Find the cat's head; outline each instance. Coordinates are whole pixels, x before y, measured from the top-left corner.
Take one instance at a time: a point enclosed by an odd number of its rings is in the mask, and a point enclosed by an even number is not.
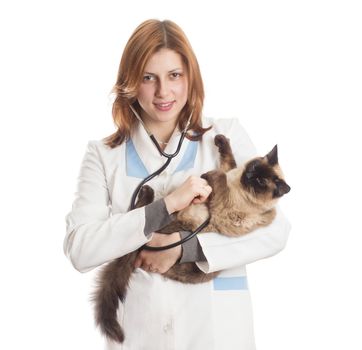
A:
[[[246,163],[240,179],[241,185],[248,194],[250,199],[257,204],[260,204],[269,202],[273,202],[290,191],[290,186],[285,181],[282,172],[278,163],[278,156],[277,145],[275,145],[273,149],[264,157],[257,157]]]

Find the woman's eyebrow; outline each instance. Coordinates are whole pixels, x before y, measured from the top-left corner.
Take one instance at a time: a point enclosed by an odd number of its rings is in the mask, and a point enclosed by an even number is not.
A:
[[[176,71],[180,71],[181,69],[181,71],[184,69],[180,68],[177,68],[173,69],[169,71],[168,72],[168,73],[172,73]],[[157,74],[155,73],[149,72],[146,71],[146,72],[143,73],[145,74],[157,76]]]

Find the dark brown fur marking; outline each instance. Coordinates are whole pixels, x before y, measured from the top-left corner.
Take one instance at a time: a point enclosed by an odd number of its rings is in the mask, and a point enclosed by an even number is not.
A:
[[[230,146],[229,139],[228,139],[223,135],[219,134],[215,136],[214,142],[216,146],[217,146],[219,150],[220,160],[220,170],[227,172],[232,169],[236,168],[236,163]]]

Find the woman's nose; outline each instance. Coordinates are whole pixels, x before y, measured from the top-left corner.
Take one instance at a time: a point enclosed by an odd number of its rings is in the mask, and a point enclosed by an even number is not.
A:
[[[168,96],[170,89],[170,87],[167,81],[168,80],[162,79],[161,78],[158,82],[156,93],[157,97],[163,98]]]

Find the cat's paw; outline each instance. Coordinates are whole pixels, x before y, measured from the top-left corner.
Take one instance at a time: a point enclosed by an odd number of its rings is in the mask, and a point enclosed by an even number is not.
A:
[[[214,183],[218,182],[219,180],[224,178],[225,177],[225,173],[219,170],[214,170],[210,171],[201,175],[200,177],[206,180],[209,184],[212,187]]]
[[[141,188],[138,195],[137,207],[146,205],[153,202],[154,198],[154,192],[153,190],[150,186],[146,185],[145,185],[141,187]]]
[[[225,135],[219,134],[215,136],[214,140],[214,144],[219,148],[219,152],[223,153],[224,152],[230,149],[230,145],[229,140]]]
[[[209,171],[209,172],[202,174],[200,177],[204,179],[210,184],[211,180],[213,177],[213,172],[215,171]]]
[[[154,192],[152,188],[148,185],[143,185],[145,186],[142,186],[139,192],[139,198],[143,198],[141,199],[147,198],[151,198],[151,196],[153,201]]]

